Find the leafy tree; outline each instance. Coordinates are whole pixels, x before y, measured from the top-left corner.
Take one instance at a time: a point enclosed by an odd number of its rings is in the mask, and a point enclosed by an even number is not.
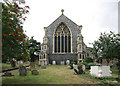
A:
[[[23,30],[23,26],[22,26],[24,21],[26,20],[26,13],[28,13],[29,6],[20,7],[18,3],[17,5],[17,2],[13,2],[5,1],[2,3],[2,62],[6,62],[8,60],[13,61],[13,58],[17,60],[18,62],[18,60],[22,60],[24,61],[29,60],[28,47],[27,49],[28,44],[26,40],[26,36],[27,37],[24,32]]]
[[[120,35],[120,34],[116,34],[110,31],[110,33],[101,33],[101,34],[98,40],[97,39],[97,43],[96,40],[93,44],[93,52],[97,52],[96,53],[98,56],[99,57],[105,58],[107,61],[109,63],[111,59],[115,58],[118,59],[118,65],[119,63],[118,67],[119,71],[119,77],[120,75],[120,37],[119,39]]]
[[[31,62],[34,62],[36,58],[37,60],[38,58],[37,59],[39,51],[41,49],[41,45],[39,41],[38,43],[37,41],[33,39],[33,37],[31,37],[31,39],[29,41],[29,47],[28,45],[29,48],[31,60]]]

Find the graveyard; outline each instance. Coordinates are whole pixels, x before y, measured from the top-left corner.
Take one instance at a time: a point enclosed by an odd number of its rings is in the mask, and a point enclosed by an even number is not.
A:
[[[19,70],[14,70],[16,71],[11,72],[13,76],[3,76],[2,79],[2,84],[100,84],[109,83],[116,84],[116,85],[120,84],[120,83],[116,82],[118,83],[115,82],[117,77],[118,77],[118,70],[116,69],[111,69],[112,73],[112,76],[110,77],[104,77],[100,79],[96,77],[90,75],[90,71],[86,69],[86,73],[84,74],[74,74],[74,70],[72,69],[67,69],[68,65],[48,65],[47,64],[46,69],[42,69],[40,66],[36,65],[36,67],[32,69],[36,69],[39,73],[38,75],[33,75],[31,71],[29,70],[28,70],[26,75],[24,76],[20,76],[19,74]],[[4,69],[5,67],[5,65],[7,70],[10,66],[7,64],[7,66],[6,66],[6,64],[3,64]],[[7,69],[7,67],[8,65],[9,67]],[[24,65],[26,64],[25,62]]]
[[[29,36],[28,35],[25,29],[24,24],[24,23],[27,18],[29,13],[30,7],[26,5],[25,4],[24,0],[16,0],[12,1],[6,0],[0,3],[2,6],[2,37],[2,41],[1,45],[0,43],[1,49],[1,53],[2,59],[0,59],[0,79],[3,85],[16,85],[14,84],[22,85],[20,84],[26,85],[37,84],[39,85],[50,84],[81,85],[87,84],[88,85],[111,85],[120,86],[120,38],[119,40],[120,35],[119,33],[115,33],[111,31],[107,32],[100,32],[100,33],[99,37],[95,40],[95,39],[90,43],[85,43],[82,28],[85,30],[82,25],[78,24],[77,24],[71,20],[71,19],[64,15],[64,9],[61,10],[61,15],[54,21],[48,26],[44,27],[44,31],[43,43],[42,43],[36,39],[36,32],[34,35],[31,31]],[[36,30],[40,36],[43,32],[40,32],[43,30],[37,31],[36,26],[35,29],[29,28],[28,32],[33,30]],[[89,42],[92,38],[92,37],[88,40]],[[92,45],[89,48],[88,45]]]

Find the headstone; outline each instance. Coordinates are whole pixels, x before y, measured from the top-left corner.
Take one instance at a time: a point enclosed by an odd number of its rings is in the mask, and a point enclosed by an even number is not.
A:
[[[22,76],[26,76],[27,74],[27,70],[25,66],[21,66],[20,68],[19,66],[19,75]]]
[[[67,69],[71,69],[71,66],[68,66]]]
[[[33,70],[31,71],[32,75],[38,75],[40,73],[36,70]]]
[[[73,65],[74,74],[78,74],[78,66],[74,64]]]
[[[84,72],[85,70],[85,65],[82,65],[82,68]]]
[[[47,61],[45,61],[45,65],[47,65]]]
[[[69,65],[70,64],[70,60],[67,60],[66,63],[66,65]]]
[[[23,60],[19,61],[19,66],[22,67],[23,65],[23,61],[21,61]]]
[[[41,69],[46,69],[46,66],[45,65],[41,65]]]
[[[41,66],[45,65],[43,60],[41,63]]]
[[[111,74],[112,72],[110,70],[110,66],[91,66],[90,73],[90,74],[98,77],[102,77],[113,76]]]
[[[61,61],[60,64],[63,65],[66,63],[63,61]]]
[[[52,64],[55,65],[56,65],[56,61],[52,61]]]

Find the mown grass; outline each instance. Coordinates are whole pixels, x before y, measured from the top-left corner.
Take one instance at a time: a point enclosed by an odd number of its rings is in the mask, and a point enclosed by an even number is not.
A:
[[[16,67],[12,67],[11,64],[1,63],[0,64],[2,66],[2,70],[5,70],[15,68],[20,66],[18,64]],[[25,66],[30,64],[24,63],[22,64]]]
[[[73,74],[73,70],[67,69],[67,66],[65,65],[49,65],[48,64],[47,69],[41,69],[40,67],[36,67],[36,68],[39,72],[39,75],[32,75],[30,71],[29,70],[27,76],[19,76],[19,72],[17,71],[13,72],[13,75],[15,76],[9,77],[2,77],[2,83],[5,84],[98,84],[99,82],[100,81],[96,81],[96,80],[85,77],[83,77],[80,75],[75,75]]]

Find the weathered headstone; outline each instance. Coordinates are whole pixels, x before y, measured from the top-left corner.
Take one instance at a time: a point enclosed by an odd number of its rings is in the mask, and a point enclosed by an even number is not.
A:
[[[23,61],[19,61],[18,63],[20,67],[23,66]]]
[[[47,65],[47,61],[45,61],[45,65]]]
[[[78,66],[74,64],[73,65],[74,74],[78,74]]]
[[[63,65],[66,63],[63,61],[61,61],[60,64]]]
[[[36,70],[33,70],[31,71],[32,75],[38,75],[40,73]]]
[[[84,72],[85,70],[85,65],[82,65],[82,68]]]
[[[68,66],[67,69],[71,69],[71,66]]]
[[[95,76],[100,77],[112,76],[111,72],[112,73],[110,70],[110,66],[91,66],[90,73],[90,74]]]
[[[41,69],[46,69],[46,67],[47,66],[43,65],[42,64]]]
[[[45,65],[43,60],[41,63],[41,66]]]
[[[70,60],[67,60],[66,63],[66,65],[69,65],[70,64]]]
[[[22,76],[26,76],[27,74],[27,70],[25,66],[20,66],[19,69],[19,75]]]
[[[56,61],[52,61],[52,64],[55,65],[56,65]]]

